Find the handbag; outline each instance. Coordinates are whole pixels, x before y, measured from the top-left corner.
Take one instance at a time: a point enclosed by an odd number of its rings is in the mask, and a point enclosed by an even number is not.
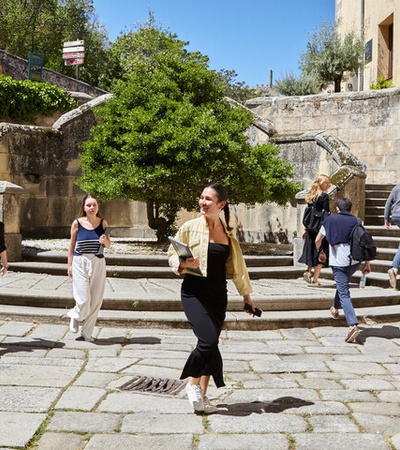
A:
[[[305,210],[303,218],[303,224],[306,229],[315,233],[318,233],[320,228],[323,221],[330,213],[324,210],[325,209],[319,210],[314,205],[309,205]]]

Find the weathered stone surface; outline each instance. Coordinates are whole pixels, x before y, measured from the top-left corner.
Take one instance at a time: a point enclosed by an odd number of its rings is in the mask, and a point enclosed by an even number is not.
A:
[[[109,433],[115,431],[117,428],[120,420],[120,416],[115,414],[103,413],[79,412],[55,412],[54,416],[52,417],[47,429],[51,431],[55,431],[87,433]]]
[[[122,422],[121,431],[123,433],[148,434],[151,429],[151,434],[201,434],[204,432],[204,428],[201,417],[195,415],[191,412],[190,414],[160,414],[156,413],[142,414],[129,414],[125,416]],[[178,427],[171,427],[171,423],[176,421],[179,425]]]
[[[39,414],[11,412],[0,412],[0,447],[21,448],[25,447],[33,436],[42,423],[46,419],[46,414]]]
[[[151,436],[147,435],[141,436],[136,436],[120,434],[118,435],[94,435],[85,447],[85,450],[103,450],[108,448],[111,449],[135,449],[158,450],[174,449],[187,450],[192,450],[192,435],[163,435]]]
[[[245,449],[260,450],[270,449],[277,450],[289,450],[289,442],[287,437],[281,434],[239,434],[217,435],[201,435],[198,450],[227,450],[225,449],[234,450],[241,450]]]

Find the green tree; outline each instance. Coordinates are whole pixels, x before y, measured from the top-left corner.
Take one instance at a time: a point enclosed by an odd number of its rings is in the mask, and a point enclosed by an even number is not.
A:
[[[236,80],[238,74],[233,70],[229,70],[223,69],[218,72],[218,74],[221,79],[225,84],[226,88],[226,96],[235,100],[243,104],[249,99],[257,97],[257,93],[256,89],[248,87],[244,82],[240,82]]]
[[[80,79],[94,85],[101,84],[102,76],[110,59],[107,34],[103,26],[96,20],[92,0],[0,0],[0,48],[21,58],[28,59],[30,52],[39,52],[44,54],[44,65],[48,68],[73,77],[75,76],[75,67],[66,67],[62,59],[62,49],[64,41],[84,40],[86,53],[85,62],[80,68]]]
[[[320,92],[320,88],[321,84],[315,77],[310,76],[303,73],[298,77],[292,73],[289,73],[283,78],[276,80],[274,87],[278,93],[287,96],[298,96],[316,94]]]
[[[105,199],[122,198],[146,202],[149,227],[157,230],[158,239],[162,240],[174,224],[178,211],[182,208],[189,210],[197,209],[197,198],[205,182],[219,181],[229,189],[231,202],[252,205],[269,201],[285,204],[300,188],[290,180],[293,174],[292,166],[279,158],[279,148],[269,144],[251,147],[245,134],[252,121],[250,113],[244,108],[233,108],[225,99],[225,85],[216,73],[208,69],[208,58],[197,52],[189,52],[184,48],[187,44],[169,32],[155,27],[151,23],[135,32],[119,37],[113,49],[121,54],[121,69],[124,74],[123,80],[117,82],[113,88],[114,97],[96,112],[101,122],[91,129],[91,139],[83,143],[84,152],[81,156],[81,166],[84,172],[78,183],[80,187]]]
[[[338,28],[338,22],[331,24],[323,24],[320,30],[315,31],[312,35],[312,39],[307,44],[307,51],[300,56],[300,62],[299,67],[305,74],[321,80],[325,83],[333,82],[334,86],[335,92],[340,92],[341,88],[341,83],[344,78],[344,72],[357,73],[358,69],[363,66],[363,61],[365,49],[363,39],[354,32],[350,32],[341,37]]]

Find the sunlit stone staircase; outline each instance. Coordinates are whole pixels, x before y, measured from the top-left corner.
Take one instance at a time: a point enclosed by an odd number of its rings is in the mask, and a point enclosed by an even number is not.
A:
[[[264,311],[262,319],[253,319],[242,312],[243,303],[240,297],[231,291],[226,324],[226,329],[271,329],[285,327],[328,325],[344,325],[344,320],[331,321],[327,311],[334,295],[334,286],[330,269],[324,269],[322,275],[326,289],[309,288],[302,279],[304,267],[294,265],[292,255],[279,256],[245,256],[255,291],[253,298]],[[182,311],[179,298],[180,283],[168,266],[166,255],[115,255],[107,255],[107,271],[109,283],[114,289],[112,294],[106,295],[99,319],[99,324],[118,326],[147,327],[188,327]],[[44,251],[36,253],[26,252],[22,262],[13,262],[10,266],[15,282],[10,283],[10,288],[0,288],[0,317],[26,318],[37,321],[64,322],[67,309],[73,305],[72,287],[66,276],[67,256],[65,252]],[[372,273],[368,276],[367,289],[359,289],[357,285],[360,274],[356,273],[352,281],[352,296],[358,315],[370,320],[400,320],[399,292],[389,288],[387,271],[400,241],[400,231],[395,227],[391,230],[386,230],[383,224],[384,205],[393,185],[366,185],[366,204],[365,225],[372,234],[378,248],[378,257],[372,264]],[[12,281],[11,275],[3,280]],[[135,290],[139,286],[146,289]]]

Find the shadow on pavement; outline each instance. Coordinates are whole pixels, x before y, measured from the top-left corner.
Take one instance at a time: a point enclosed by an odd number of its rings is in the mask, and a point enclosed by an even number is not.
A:
[[[126,339],[125,337],[121,336],[122,337],[99,338],[94,341],[94,344],[99,345],[108,345],[121,344],[122,346],[131,345],[154,345],[162,343],[160,338],[148,336],[150,337],[138,337]]]
[[[254,413],[258,414],[267,413],[279,413],[291,408],[299,408],[305,406],[309,406],[315,404],[312,402],[308,402],[298,398],[289,396],[285,397],[281,397],[271,402],[264,402],[256,401],[249,403],[220,404],[216,405],[220,408],[219,415],[240,416],[247,416]]]
[[[65,342],[58,342],[39,338],[35,338],[31,341],[11,342],[4,343],[0,343],[0,357],[8,353],[29,352],[39,349],[44,349],[61,348],[65,346]]]
[[[360,326],[358,327],[363,331],[357,338],[357,342],[360,344],[364,344],[367,338],[372,337],[377,337],[387,339],[400,339],[400,329],[397,327],[389,325],[385,325],[380,328],[364,328]]]

